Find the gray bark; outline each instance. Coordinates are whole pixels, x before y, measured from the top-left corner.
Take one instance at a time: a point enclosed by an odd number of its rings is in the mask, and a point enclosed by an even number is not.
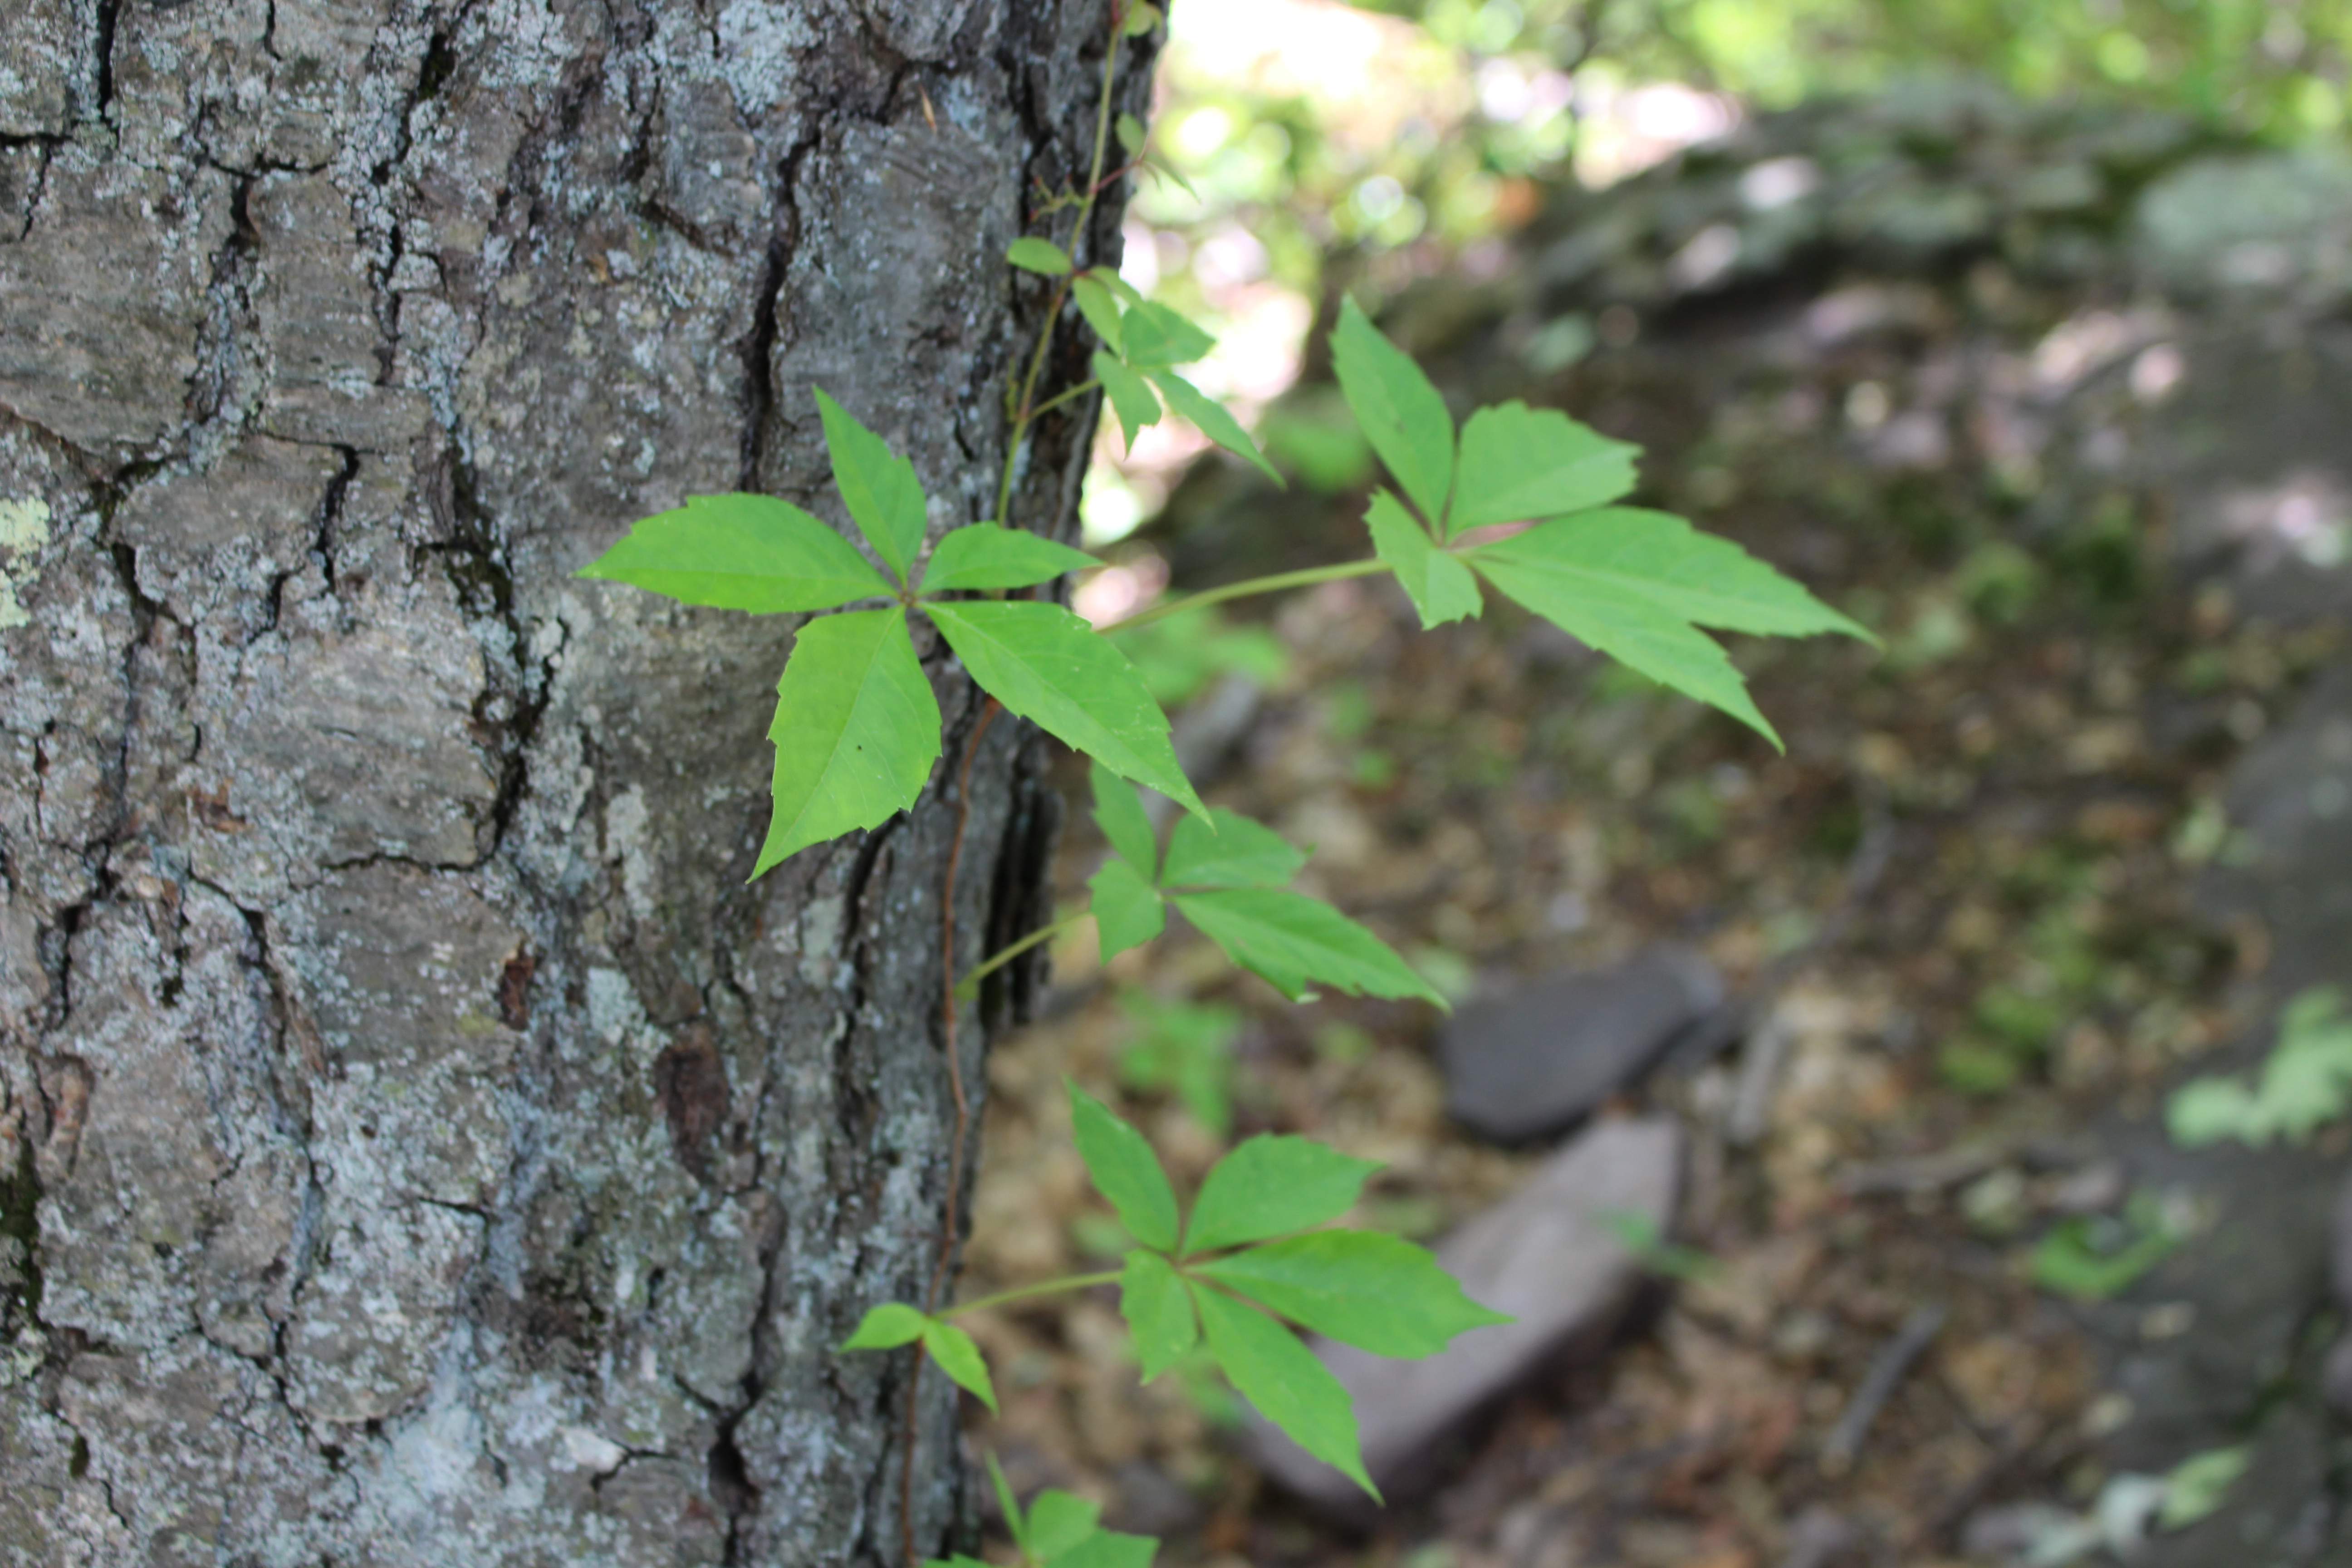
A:
[[[1098,0],[4,0],[0,13],[0,1564],[835,1564],[895,1560],[904,1359],[832,1352],[867,1304],[919,1294],[938,1248],[952,1121],[940,1018],[941,894],[956,809],[947,766],[909,815],[744,884],[765,823],[768,708],[793,622],[696,611],[570,575],[637,517],[697,493],[758,487],[839,521],[809,388],[818,383],[915,459],[942,527],[990,510],[1006,371],[1044,305],[1001,261],[1032,182],[1082,177],[1105,27]],[[978,748],[956,903],[962,963],[1033,916],[1052,816],[1031,735],[1001,720]],[[916,1514],[924,1548],[942,1548],[971,1518],[950,1389],[934,1375],[921,1407]],[[1047,422],[1013,521],[1066,532],[1091,416]],[[940,648],[927,647],[956,758],[981,710]],[[984,1028],[970,1016],[954,1046],[976,1095]]]

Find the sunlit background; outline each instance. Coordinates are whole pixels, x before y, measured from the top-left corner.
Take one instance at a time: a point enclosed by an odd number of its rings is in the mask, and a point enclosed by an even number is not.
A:
[[[1420,276],[1502,265],[1500,237],[1534,215],[1546,184],[1566,179],[1602,187],[1737,125],[1745,114],[1827,94],[1867,91],[1903,77],[1964,68],[2033,98],[2106,99],[2189,111],[2221,128],[2282,143],[2338,135],[2343,129],[2352,0],[1408,0],[1375,6],[1321,0],[1173,0],[1151,150],[1181,180],[1144,174],[1129,213],[1126,275],[1198,317],[1222,339],[1198,380],[1228,401],[1292,471],[1353,479],[1357,455],[1316,408],[1273,409],[1298,376],[1318,304],[1336,284],[1371,305]],[[1119,540],[1153,516],[1203,442],[1188,427],[1168,420],[1144,433],[1131,453],[1107,423],[1086,505],[1087,539],[1098,547]],[[1566,333],[1538,353],[1562,365],[1591,345]]]

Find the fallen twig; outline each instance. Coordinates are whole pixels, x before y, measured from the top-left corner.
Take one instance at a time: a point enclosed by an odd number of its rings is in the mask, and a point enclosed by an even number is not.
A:
[[[1848,1405],[1822,1444],[1820,1465],[1825,1474],[1841,1475],[1851,1468],[1867,1434],[1888,1400],[1939,1332],[1949,1313],[1940,1302],[1916,1309],[1894,1337],[1882,1348]]]

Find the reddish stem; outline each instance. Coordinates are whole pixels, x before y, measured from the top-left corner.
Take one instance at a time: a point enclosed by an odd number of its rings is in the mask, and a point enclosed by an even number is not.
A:
[[[968,824],[970,779],[979,746],[1001,705],[992,695],[966,742],[958,774],[955,821],[945,873],[942,910],[942,1029],[954,1116],[947,1191],[939,1235],[939,1250],[922,1303],[926,1315],[935,1311],[951,1264],[957,1229],[956,1221],[970,1124],[969,1100],[962,1077],[958,1042],[959,1008],[956,997],[955,894],[961,851]],[[920,1347],[916,1345],[909,1382],[902,1448],[901,1518],[903,1547],[910,1568],[918,1568],[921,1559],[916,1544],[913,1514],[914,1462],[919,1429],[919,1399],[924,1360]]]

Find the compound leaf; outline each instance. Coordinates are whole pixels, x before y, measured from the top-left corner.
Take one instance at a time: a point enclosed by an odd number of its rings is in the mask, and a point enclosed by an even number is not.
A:
[[[1048,1489],[1041,1492],[1032,1505],[1027,1539],[1019,1543],[1041,1563],[1050,1562],[1071,1550],[1097,1531],[1101,1510],[1097,1504],[1061,1489]]]
[[[1264,1415],[1314,1458],[1340,1469],[1377,1500],[1380,1495],[1363,1468],[1350,1398],[1342,1384],[1288,1331],[1260,1311],[1210,1289],[1193,1284],[1190,1289],[1199,1310],[1208,1346],[1235,1388]]]
[[[1064,275],[1071,271],[1073,264],[1069,256],[1061,247],[1041,237],[1024,237],[1013,242],[1006,251],[1006,259],[1013,266],[1029,271],[1053,276]]]
[[[973,602],[922,605],[974,679],[1014,714],[1031,720],[1068,745],[1101,762],[1122,776],[1158,789],[1197,815],[1206,813],[1171,750],[1168,720],[1125,655],[1081,618],[1058,605],[1030,602]]]
[[[1073,1082],[1066,1082],[1072,1107],[1075,1142],[1096,1188],[1109,1202],[1129,1232],[1146,1246],[1166,1253],[1177,1245],[1179,1230],[1176,1199],[1155,1154],[1139,1132]]]
[[[1115,857],[1107,859],[1089,880],[1091,910],[1097,926],[1099,956],[1103,962],[1159,937],[1165,925],[1165,910],[1161,897],[1126,858]]]
[[[1424,628],[1477,616],[1483,607],[1479,588],[1471,572],[1456,557],[1436,548],[1423,527],[1391,492],[1384,489],[1374,491],[1366,519],[1377,554],[1392,571],[1416,609]]]
[[[1443,515],[1453,477],[1454,426],[1443,399],[1412,360],[1381,334],[1352,299],[1347,299],[1331,338],[1335,369],[1344,395],[1366,437],[1423,515],[1433,521]]]
[[[1258,1135],[1244,1141],[1223,1157],[1202,1180],[1182,1246],[1187,1255],[1256,1241],[1321,1225],[1347,1211],[1356,1201],[1365,1180],[1379,1168],[1379,1163],[1357,1158],[1307,1139],[1287,1135]]]
[[[1601,505],[1623,496],[1633,488],[1639,447],[1606,437],[1557,410],[1536,409],[1516,401],[1476,410],[1463,429],[1455,488],[1445,526],[1448,537],[1487,524],[1552,518]]]
[[[941,719],[934,693],[912,647],[903,611],[896,608],[851,612],[812,621],[801,629],[779,684],[777,706],[768,736],[776,747],[771,825],[753,872],[755,878],[803,847],[880,823],[918,798],[939,752]]]
[[[890,585],[845,538],[807,512],[772,497],[741,493],[688,498],[682,507],[645,519],[578,574],[584,578],[624,582],[691,605],[765,613],[817,611],[891,593]]]
[[[1073,298],[1080,311],[1113,355],[1122,353],[1123,336],[1118,304],[1108,288],[1091,274],[1079,275],[1072,283]]]
[[[857,527],[899,580],[906,580],[908,565],[922,544],[927,524],[926,501],[910,461],[892,452],[883,440],[845,411],[830,395],[820,388],[814,390],[837,489]]]
[[[929,1320],[913,1306],[893,1302],[875,1306],[865,1314],[856,1329],[841,1348],[845,1351],[890,1349],[908,1344],[920,1338]]]
[[[1148,382],[1107,352],[1097,351],[1092,355],[1091,366],[1097,379],[1102,383],[1129,450],[1140,430],[1157,423],[1161,415],[1161,405]]]
[[[1160,369],[1196,362],[1215,346],[1215,338],[1169,306],[1138,298],[1131,302],[1122,322],[1127,363],[1138,370]]]
[[[1311,983],[1321,983],[1350,994],[1423,998],[1444,1009],[1444,998],[1372,933],[1318,900],[1284,889],[1251,887],[1186,893],[1174,897],[1179,909],[1240,965],[1260,975],[1294,1001],[1303,999]]]
[[[1369,1231],[1328,1230],[1272,1243],[1198,1266],[1198,1272],[1319,1333],[1384,1357],[1418,1358],[1435,1353],[1466,1330],[1512,1321],[1471,1300],[1426,1250],[1393,1236]]]
[[[924,595],[949,591],[1017,588],[1050,581],[1063,574],[1099,564],[1095,558],[1075,548],[1031,533],[987,521],[959,528],[946,534],[934,550],[919,585]]]
[[[999,1408],[983,1357],[968,1331],[949,1323],[930,1319],[924,1324],[921,1339],[926,1351],[953,1382],[980,1399],[993,1413]]]
[[[1160,880],[1164,886],[1204,889],[1273,886],[1287,882],[1305,862],[1307,856],[1262,824],[1223,808],[1211,808],[1208,823],[1190,816],[1179,820],[1172,833]]]
[[[1147,883],[1157,881],[1158,861],[1155,835],[1137,788],[1098,763],[1089,763],[1095,819],[1113,849],[1134,867]]]
[[[1162,369],[1149,372],[1150,380],[1161,391],[1175,412],[1192,424],[1213,443],[1252,462],[1282,488],[1287,484],[1265,456],[1244,427],[1222,404],[1205,395],[1172,371]]]
[[[1128,1252],[1122,1264],[1120,1310],[1129,1325],[1141,1365],[1142,1380],[1149,1383],[1192,1350],[1198,1340],[1197,1321],[1189,1295],[1176,1269],[1160,1254],[1140,1248]]]

